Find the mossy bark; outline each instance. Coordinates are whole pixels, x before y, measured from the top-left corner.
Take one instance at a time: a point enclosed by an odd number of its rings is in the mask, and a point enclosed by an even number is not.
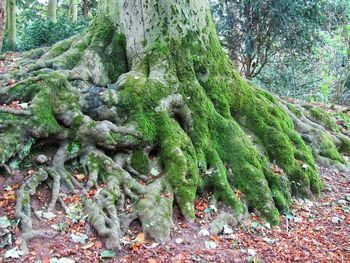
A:
[[[78,1],[76,0],[71,0],[70,2],[68,16],[70,22],[75,23],[77,21],[78,13]]]
[[[2,51],[3,41],[4,36],[5,32],[6,24],[6,20],[7,14],[6,16],[7,10],[6,6],[7,0],[1,0],[0,3],[0,52]]]
[[[314,158],[320,151],[313,151],[304,141],[300,135],[332,136],[324,127],[322,133],[314,131],[316,126],[299,127],[300,118],[305,117],[302,109],[294,109],[301,114],[296,116],[285,103],[245,80],[236,73],[219,43],[206,1],[121,1],[111,0],[102,2],[97,16],[87,31],[56,44],[44,54],[39,51],[28,53],[22,64],[21,70],[3,77],[4,81],[11,78],[22,79],[13,88],[1,87],[0,99],[5,103],[18,100],[31,103],[28,109],[11,112],[2,111],[2,145],[6,146],[0,150],[0,162],[6,164],[28,153],[28,142],[59,145],[53,159],[34,175],[35,181],[51,178],[54,193],[48,208],[53,209],[61,188],[81,194],[103,183],[105,187],[94,199],[85,203],[90,221],[100,235],[105,238],[108,247],[120,248],[119,238],[132,220],[139,218],[145,233],[159,241],[169,239],[173,201],[177,204],[183,216],[188,220],[193,220],[195,195],[208,190],[214,194],[215,199],[233,207],[237,218],[245,212],[245,201],[250,209],[274,224],[278,224],[280,213],[289,210],[292,195],[309,198],[320,193],[323,184],[317,174]],[[87,175],[89,181],[82,185],[71,176],[65,167],[75,159],[79,161],[78,169]],[[322,155],[328,160],[339,160],[335,141],[331,140],[326,142],[332,153]],[[122,212],[127,198],[135,203],[133,213]],[[25,218],[21,224],[30,225],[30,215],[24,212],[17,217]],[[243,192],[244,200],[239,199],[234,192]],[[18,200],[18,212],[24,206],[23,202]],[[26,205],[30,200],[30,194],[26,194]],[[25,232],[33,231],[26,227]]]
[[[13,49],[15,48],[16,42],[16,0],[6,0],[7,2],[7,18],[6,29],[8,36],[8,43],[10,48]]]
[[[48,0],[47,12],[48,14],[48,19],[55,22],[57,19],[57,0]]]

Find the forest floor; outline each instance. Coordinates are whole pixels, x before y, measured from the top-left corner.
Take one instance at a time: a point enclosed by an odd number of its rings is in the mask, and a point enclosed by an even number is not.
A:
[[[320,262],[350,262],[350,174],[339,172],[329,167],[318,166],[318,171],[324,182],[324,187],[321,197],[314,200],[304,200],[294,199],[291,211],[281,216],[281,225],[272,228],[255,214],[251,214],[248,218],[235,227],[225,226],[220,234],[216,236],[210,235],[207,230],[209,223],[223,211],[219,204],[215,207],[210,206],[210,194],[198,199],[195,204],[196,208],[196,220],[190,224],[183,221],[175,206],[173,219],[174,223],[171,233],[171,240],[164,244],[160,244],[146,238],[138,222],[134,223],[122,239],[122,250],[116,253],[106,249],[86,220],[80,196],[74,195],[68,195],[61,196],[65,202],[71,209],[71,213],[66,215],[58,204],[54,214],[42,212],[50,199],[50,192],[47,186],[43,185],[41,189],[32,199],[32,206],[35,212],[32,216],[34,229],[53,229],[57,231],[57,235],[50,239],[35,239],[29,243],[29,255],[21,255],[17,238],[20,233],[18,223],[14,219],[14,213],[16,198],[16,191],[23,180],[34,172],[34,168],[30,168],[14,171],[13,176],[9,177],[0,176],[0,262],[41,262],[45,263],[54,262],[66,263],[79,262],[144,262],[148,263],[167,262]],[[4,61],[0,61],[0,74],[9,69],[8,65],[21,54],[16,53],[7,57]],[[345,157],[349,162],[350,157]],[[84,180],[77,175],[78,179]]]

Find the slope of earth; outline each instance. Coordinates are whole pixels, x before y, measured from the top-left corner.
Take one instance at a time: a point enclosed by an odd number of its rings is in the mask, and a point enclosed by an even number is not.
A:
[[[43,212],[50,199],[50,192],[47,185],[43,185],[32,201],[34,229],[53,230],[57,233],[53,239],[34,239],[29,243],[29,255],[21,255],[17,238],[20,233],[18,225],[14,218],[16,191],[22,181],[33,174],[35,167],[30,166],[14,171],[11,177],[0,176],[0,262],[58,262],[62,263],[73,262],[146,262],[150,263],[161,262],[277,262],[350,262],[350,175],[325,166],[317,166],[324,183],[324,189],[321,197],[316,200],[300,200],[294,199],[291,211],[281,216],[281,226],[272,228],[256,215],[251,213],[241,224],[230,220],[230,225],[224,222],[225,213],[230,211],[219,203],[213,205],[210,193],[196,201],[196,219],[194,223],[185,223],[178,212],[174,213],[171,240],[165,244],[159,244],[147,239],[142,232],[139,222],[133,222],[129,231],[123,238],[123,248],[118,252],[107,250],[97,236],[94,230],[86,221],[81,198],[77,195],[65,194],[60,196],[61,201],[70,211],[66,215],[63,208],[57,204],[54,214]],[[20,54],[7,54],[0,66],[0,73],[6,72]],[[72,171],[77,180],[87,180],[83,176]],[[91,198],[97,191],[90,191],[84,198]],[[6,107],[21,107],[21,102],[17,102]],[[321,105],[314,105],[328,111],[333,111]],[[340,120],[338,124],[346,126],[346,120]],[[244,198],[240,192],[236,192],[237,197]],[[131,205],[125,209],[133,209]]]

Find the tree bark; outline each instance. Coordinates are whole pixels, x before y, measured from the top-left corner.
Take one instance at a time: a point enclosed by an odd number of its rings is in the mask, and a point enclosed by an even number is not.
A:
[[[7,12],[6,4],[7,0],[0,0],[0,52],[2,51],[3,41],[5,31],[6,27],[6,10]]]
[[[56,22],[57,18],[57,0],[48,0],[48,5],[47,9],[48,15],[48,19],[54,22]]]
[[[83,7],[82,5],[83,9],[83,16],[87,17],[89,15],[89,11],[88,0],[83,0]]]
[[[16,0],[7,0],[7,28],[8,38],[9,48],[12,50],[14,50],[16,45]]]
[[[342,65],[342,67],[339,71],[338,78],[338,80],[335,86],[335,93],[334,97],[332,101],[334,103],[341,103],[341,101],[345,91],[345,87],[346,83],[350,76],[350,29],[343,25],[342,36],[346,45],[346,52],[345,65]]]
[[[310,197],[320,194],[322,183],[316,171],[315,158],[344,170],[349,168],[339,151],[350,152],[350,139],[338,130],[330,131],[324,124],[326,117],[316,119],[309,109],[291,106],[243,79],[234,70],[218,40],[207,1],[203,0],[151,1],[101,1],[97,15],[87,31],[56,44],[45,54],[37,50],[30,52],[21,63],[21,70],[2,77],[4,83],[11,79],[18,80],[15,87],[1,87],[0,104],[18,100],[30,103],[28,110],[18,112],[0,111],[4,117],[0,138],[4,138],[0,152],[0,163],[23,159],[36,143],[51,144],[56,149],[49,164],[43,166],[23,184],[17,195],[16,217],[21,219],[21,227],[26,234],[20,242],[24,250],[28,237],[45,234],[34,232],[31,222],[30,196],[43,181],[52,178],[52,196],[48,209],[53,209],[62,186],[73,193],[83,194],[103,184],[103,189],[85,203],[91,223],[109,248],[120,248],[119,239],[132,220],[140,219],[145,234],[160,242],[166,241],[170,235],[173,201],[178,206],[184,218],[191,221],[195,216],[194,202],[197,193],[213,192],[213,199],[232,207],[232,213],[240,220],[248,209],[277,225],[279,221],[279,213],[288,211],[291,204],[291,195]],[[77,159],[77,169],[88,178],[87,182],[77,182],[65,167]],[[128,213],[124,206],[127,199],[133,200],[133,213]]]
[[[78,13],[78,1],[76,0],[72,0],[70,1],[69,12],[69,20],[71,23],[75,23],[77,21]]]

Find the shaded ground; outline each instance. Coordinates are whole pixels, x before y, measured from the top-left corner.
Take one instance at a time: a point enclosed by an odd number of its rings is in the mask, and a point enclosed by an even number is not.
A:
[[[32,201],[32,206],[36,212],[33,216],[34,229],[52,229],[57,231],[57,235],[52,239],[38,239],[31,241],[29,247],[31,254],[24,256],[19,255],[18,259],[13,258],[18,254],[16,238],[20,233],[13,218],[16,194],[16,190],[25,177],[29,177],[35,168],[29,167],[20,171],[15,171],[12,177],[0,177],[0,248],[0,262],[59,262],[53,260],[61,258],[61,262],[88,262],[99,262],[103,260],[114,262],[235,262],[350,262],[350,174],[340,173],[328,167],[321,166],[317,168],[324,182],[324,189],[321,197],[316,200],[294,200],[292,209],[289,213],[281,216],[281,225],[272,229],[256,215],[252,214],[250,218],[236,226],[225,226],[219,235],[211,235],[206,230],[210,222],[226,209],[219,205],[210,206],[210,194],[196,201],[197,218],[193,224],[187,224],[183,221],[178,212],[174,213],[172,234],[171,239],[167,244],[159,244],[145,238],[138,222],[134,222],[130,230],[123,238],[123,249],[115,255],[113,251],[106,250],[92,228],[85,220],[86,216],[81,205],[82,201],[79,196],[67,194],[60,196],[71,212],[66,216],[62,208],[57,204],[55,214],[43,213],[50,199],[50,192],[47,186],[43,185],[40,192],[35,195]],[[11,68],[3,66],[13,62],[12,54],[0,66],[0,74]],[[84,198],[91,198],[97,191],[92,191]],[[83,181],[87,179],[76,173],[76,178]],[[9,251],[13,252],[12,257],[4,258],[10,255]],[[240,192],[236,192],[238,196],[243,198]],[[125,209],[132,209],[131,205]]]

